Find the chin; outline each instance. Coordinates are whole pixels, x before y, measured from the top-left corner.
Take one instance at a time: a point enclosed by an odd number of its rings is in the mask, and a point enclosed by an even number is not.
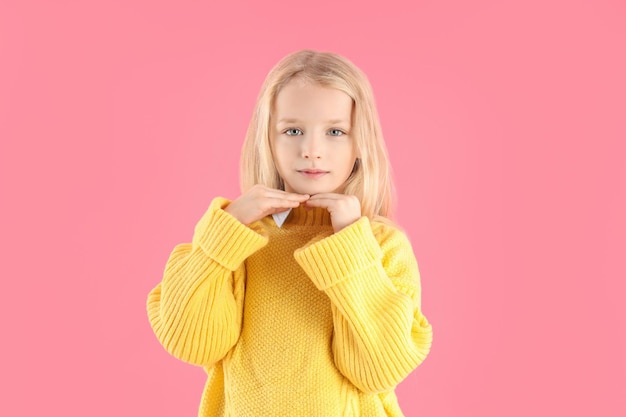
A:
[[[343,185],[336,187],[330,186],[326,186],[322,184],[298,184],[295,186],[285,184],[285,191],[301,194],[306,194],[312,196],[317,194],[332,193],[342,194],[344,189]]]
[[[299,187],[295,188],[292,188],[293,192],[295,193],[302,194],[306,194],[312,196],[318,194],[334,192],[332,191],[326,190],[325,188],[315,187]]]

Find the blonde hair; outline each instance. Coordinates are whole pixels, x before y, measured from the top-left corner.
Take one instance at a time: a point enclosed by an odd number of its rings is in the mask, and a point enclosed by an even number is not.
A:
[[[244,192],[256,184],[284,190],[284,184],[277,171],[272,154],[269,136],[271,110],[276,96],[287,83],[295,78],[342,91],[353,99],[353,117],[351,135],[354,139],[359,157],[352,174],[345,183],[344,193],[357,196],[361,203],[363,215],[373,218],[378,216],[391,217],[394,192],[388,158],[373,94],[369,81],[362,71],[344,57],[333,53],[304,50],[285,56],[268,74],[261,88],[242,148],[240,166],[240,190]]]

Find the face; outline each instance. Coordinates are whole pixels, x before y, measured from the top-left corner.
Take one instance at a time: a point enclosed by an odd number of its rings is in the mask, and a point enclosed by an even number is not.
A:
[[[295,79],[289,82],[276,96],[270,123],[270,141],[275,165],[285,185],[285,191],[313,195],[323,193],[341,193],[345,183],[352,171],[357,155],[355,143],[351,135],[352,99],[342,91]]]

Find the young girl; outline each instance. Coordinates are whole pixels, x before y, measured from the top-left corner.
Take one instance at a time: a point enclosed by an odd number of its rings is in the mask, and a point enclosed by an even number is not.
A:
[[[149,319],[156,336],[168,352],[183,361],[206,368],[208,376],[199,411],[199,416],[402,416],[394,388],[425,359],[430,349],[433,330],[421,311],[419,271],[409,241],[386,217],[390,214],[392,188],[384,143],[370,85],[363,73],[350,62],[339,55],[305,50],[287,56],[272,69],[262,87],[243,147],[241,158],[241,196],[232,201],[216,197],[196,226],[192,242],[176,245],[167,262],[162,282],[149,293],[147,305]]]

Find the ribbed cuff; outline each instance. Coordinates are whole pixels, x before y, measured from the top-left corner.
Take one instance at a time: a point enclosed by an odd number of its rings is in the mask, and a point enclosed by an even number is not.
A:
[[[324,290],[361,271],[371,266],[373,262],[382,258],[382,251],[372,231],[369,219],[365,216],[336,233],[312,244],[299,249],[293,253],[296,260],[319,290]]]
[[[226,268],[233,271],[237,269],[245,259],[267,244],[268,238],[262,234],[260,228],[247,227],[230,214],[223,210],[231,201],[218,196],[211,203],[208,209],[196,225],[193,240],[193,245],[199,245],[207,255]]]

